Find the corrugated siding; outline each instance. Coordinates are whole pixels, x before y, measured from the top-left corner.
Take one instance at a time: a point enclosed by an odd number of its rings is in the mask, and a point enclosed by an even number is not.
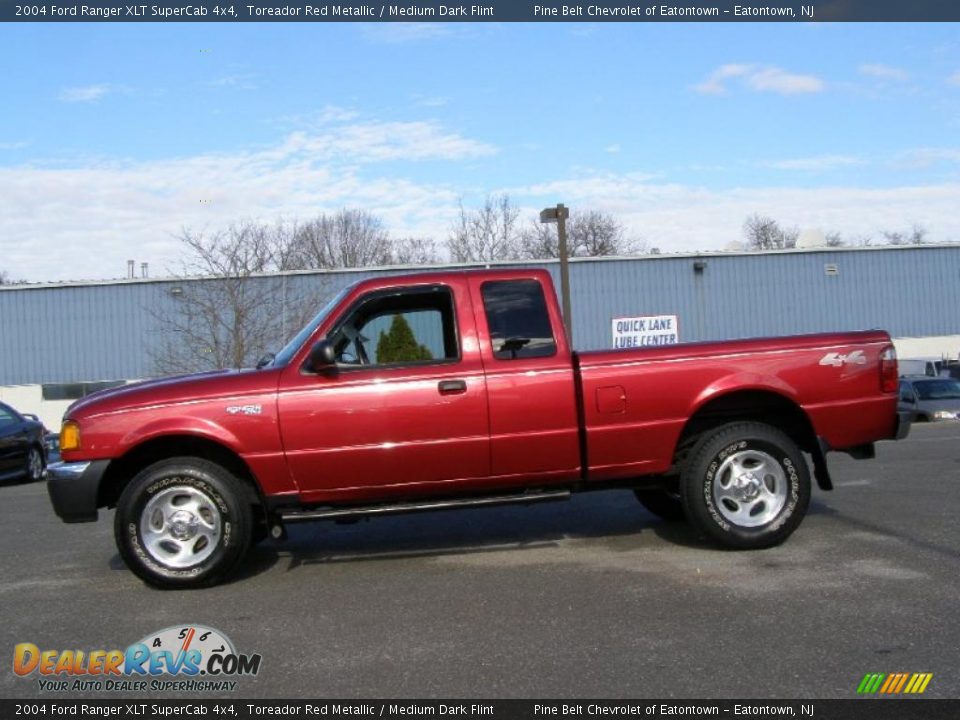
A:
[[[883,328],[895,336],[931,336],[960,334],[960,246],[856,251],[826,251],[745,255],[665,256],[620,260],[578,261],[571,264],[575,346],[583,350],[611,347],[611,319],[620,316],[678,314],[682,341],[692,341],[844,330]],[[147,281],[104,285],[5,289],[0,292],[0,385],[140,378],[156,374],[147,348],[157,337],[156,311],[175,301],[169,290],[175,283]],[[294,298],[309,286],[330,296],[346,283],[392,271],[374,271],[288,276],[288,291]],[[556,284],[559,289],[558,264],[545,263]],[[826,276],[825,265],[837,264],[839,275]],[[693,272],[696,261],[706,263],[702,273]],[[289,326],[286,335],[292,335],[297,328]]]

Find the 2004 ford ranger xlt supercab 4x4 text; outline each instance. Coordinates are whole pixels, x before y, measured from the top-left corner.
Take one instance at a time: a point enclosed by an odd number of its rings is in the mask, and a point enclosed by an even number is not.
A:
[[[874,441],[905,436],[909,423],[897,415],[897,361],[888,334],[876,331],[674,345],[649,348],[575,353],[569,347],[548,272],[512,269],[431,273],[363,280],[340,292],[265,368],[224,371],[133,384],[87,396],[68,409],[60,437],[64,463],[51,467],[48,488],[55,511],[66,522],[94,521],[100,508],[115,507],[115,538],[122,558],[135,574],[157,586],[187,587],[214,583],[236,569],[252,543],[268,537],[283,538],[288,523],[319,519],[348,520],[390,513],[562,499],[577,491],[629,486],[648,509],[664,518],[684,518],[720,544],[733,548],[765,548],[785,540],[802,521],[812,492],[808,453],[820,488],[832,487],[824,455],[829,449],[872,458]]]

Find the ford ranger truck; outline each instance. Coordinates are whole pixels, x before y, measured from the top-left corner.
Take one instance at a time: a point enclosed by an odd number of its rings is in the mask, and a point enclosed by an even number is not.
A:
[[[581,491],[630,487],[648,510],[667,519],[685,519],[719,544],[732,548],[765,548],[781,542],[798,527],[809,505],[812,475],[823,490],[832,488],[825,457],[830,449],[869,459],[876,441],[904,437],[910,424],[897,413],[898,372],[894,349],[886,332],[874,331],[699,343],[579,353],[570,350],[549,273],[535,268],[429,273],[364,280],[343,290],[267,364],[259,369],[227,370],[133,384],[93,394],[75,403],[66,413],[61,434],[62,464],[50,467],[48,486],[54,510],[66,522],[95,521],[100,508],[115,508],[115,542],[128,568],[155,586],[189,587],[212,584],[232,573],[255,541],[284,538],[288,524],[316,520],[346,521],[393,513],[559,500]]]

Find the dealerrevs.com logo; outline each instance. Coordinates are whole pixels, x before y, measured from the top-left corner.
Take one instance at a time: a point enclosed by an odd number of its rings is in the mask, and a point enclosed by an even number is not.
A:
[[[115,691],[129,692],[186,691],[234,691],[237,685],[236,677],[257,676],[262,658],[260,654],[237,654],[232,642],[222,632],[196,624],[170,627],[147,636],[123,650],[107,650],[43,649],[30,642],[17,644],[14,649],[13,670],[20,677],[30,677],[36,675],[40,690],[52,692]]]

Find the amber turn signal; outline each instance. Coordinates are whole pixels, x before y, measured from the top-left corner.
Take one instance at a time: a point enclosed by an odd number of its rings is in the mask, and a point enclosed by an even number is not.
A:
[[[80,449],[80,432],[79,425],[73,421],[66,421],[62,426],[60,436],[60,451],[70,451]]]

